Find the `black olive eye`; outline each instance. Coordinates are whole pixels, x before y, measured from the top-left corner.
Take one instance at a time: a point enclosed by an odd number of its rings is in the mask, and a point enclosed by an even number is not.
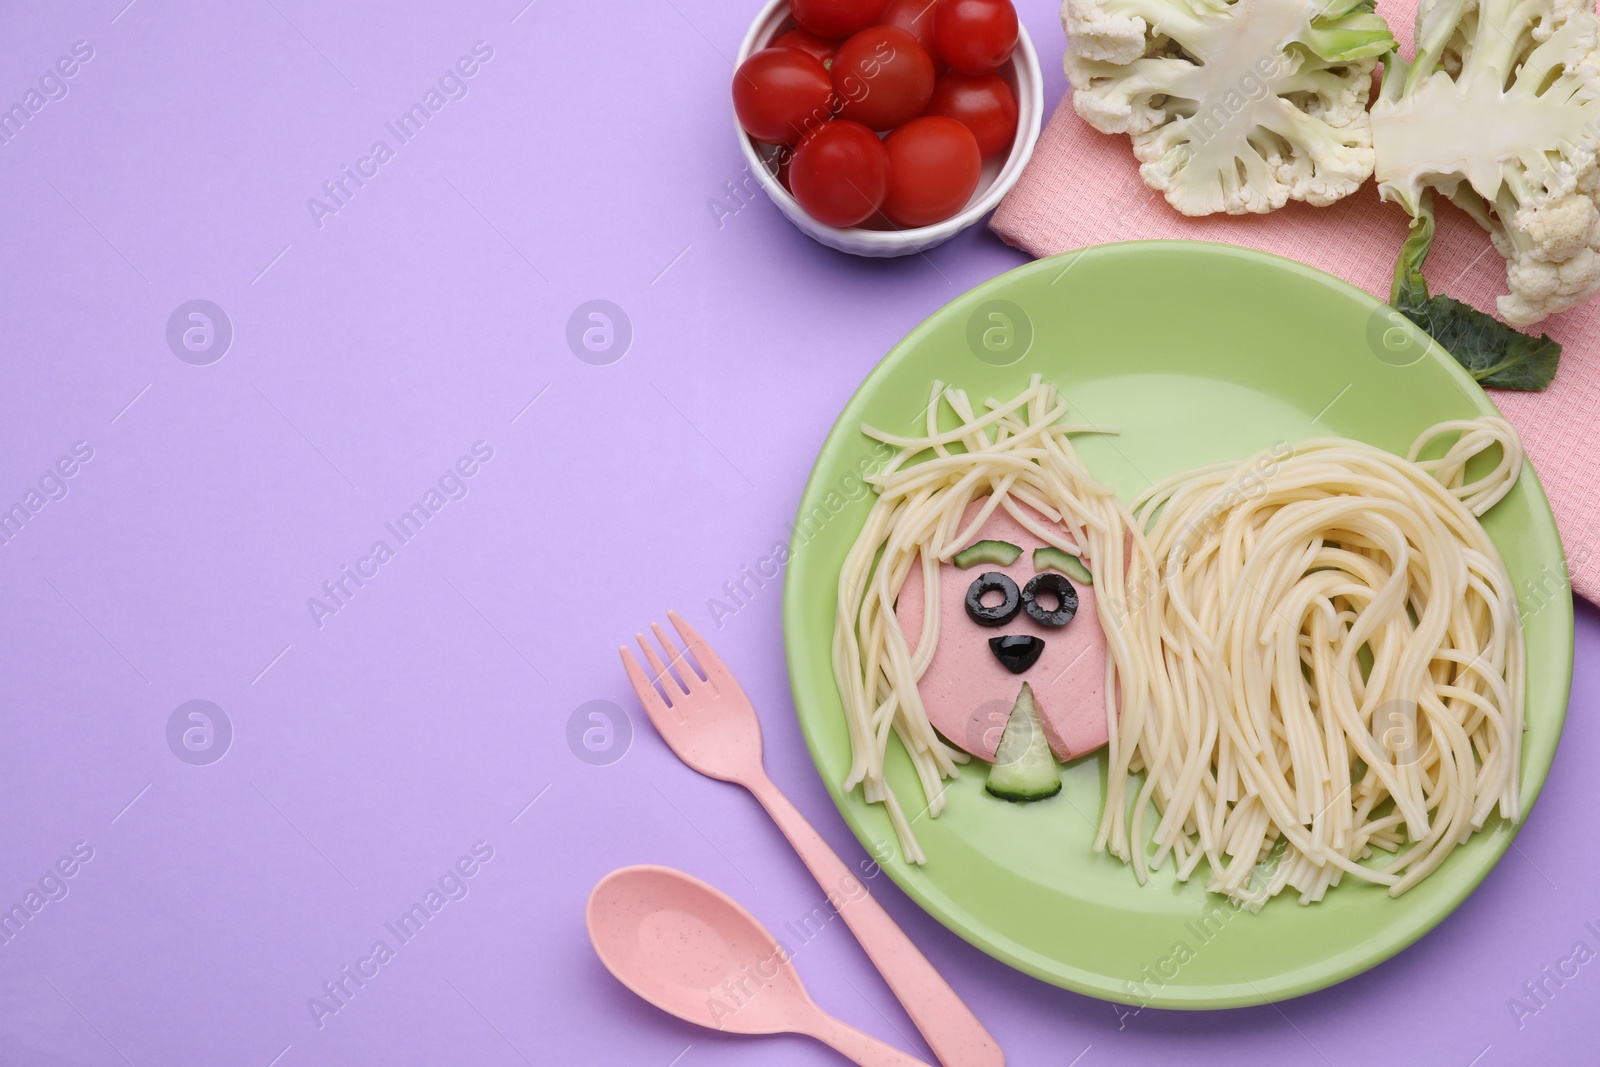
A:
[[[1021,605],[1029,616],[1044,626],[1055,627],[1065,626],[1074,616],[1078,607],[1078,594],[1071,582],[1062,574],[1051,572],[1043,572],[1036,575],[1027,582],[1021,593]],[[1047,603],[1053,599],[1055,603],[1054,608],[1047,608],[1038,602],[1042,594]]]
[[[988,627],[1004,626],[1017,616],[1022,606],[1022,597],[1015,582],[1001,571],[984,572],[970,584],[965,599],[965,608],[970,618],[980,625]],[[1002,599],[997,605],[984,605],[985,594],[999,593]]]

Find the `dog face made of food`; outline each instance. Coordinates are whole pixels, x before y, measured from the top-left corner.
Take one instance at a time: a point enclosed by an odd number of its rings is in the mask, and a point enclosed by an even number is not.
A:
[[[930,723],[952,744],[991,763],[1006,722],[1024,681],[1032,690],[1050,747],[1057,760],[1073,759],[1108,743],[1105,687],[1107,644],[1098,618],[1094,586],[1053,568],[1036,566],[1035,550],[1049,547],[998,506],[973,540],[1003,542],[1022,550],[1011,563],[982,562],[963,568],[950,561],[940,565],[939,643],[917,687]],[[925,595],[920,561],[914,564],[896,602],[896,615],[909,647],[915,651],[922,631]],[[1034,584],[1034,611],[1021,610],[1001,625],[983,625],[968,610],[969,593],[977,598],[978,614],[992,621],[1006,614],[1006,598],[1026,591],[1036,576],[1049,574]],[[1058,529],[1066,543],[1075,543],[1069,530],[1018,504],[1037,526]],[[1055,625],[1064,613],[1063,579],[1066,590],[1077,595],[1076,610],[1064,625]],[[962,523],[972,522],[986,501],[978,500],[969,506]]]

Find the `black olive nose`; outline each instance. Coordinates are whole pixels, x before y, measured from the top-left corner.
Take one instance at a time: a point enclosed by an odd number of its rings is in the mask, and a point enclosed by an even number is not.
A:
[[[989,639],[989,647],[1001,664],[1013,674],[1020,674],[1028,670],[1038,661],[1045,647],[1045,640],[1031,635],[1008,635]]]

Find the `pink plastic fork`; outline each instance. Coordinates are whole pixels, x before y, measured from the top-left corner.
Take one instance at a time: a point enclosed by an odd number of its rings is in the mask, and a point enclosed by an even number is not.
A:
[[[968,1007],[764,771],[759,720],[748,698],[714,651],[680,615],[669,610],[668,617],[706,677],[702,679],[658,623],[650,626],[666,653],[667,664],[641,633],[637,640],[652,672],[648,675],[625,645],[620,650],[623,666],[653,726],[684,763],[704,775],[746,787],[767,810],[835,906],[944,1067],[1004,1067],[1004,1054]]]

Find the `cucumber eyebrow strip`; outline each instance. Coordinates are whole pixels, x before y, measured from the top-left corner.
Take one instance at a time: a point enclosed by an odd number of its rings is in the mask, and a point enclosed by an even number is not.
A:
[[[976,542],[952,557],[952,561],[958,568],[967,569],[980,564],[988,564],[1007,566],[1016,561],[1023,553],[1023,549],[1019,546],[1001,540],[985,539]]]
[[[1021,547],[1006,541],[994,539],[988,539],[977,544],[984,544],[995,550],[1009,553],[1013,552],[1020,556],[1023,551]]]

